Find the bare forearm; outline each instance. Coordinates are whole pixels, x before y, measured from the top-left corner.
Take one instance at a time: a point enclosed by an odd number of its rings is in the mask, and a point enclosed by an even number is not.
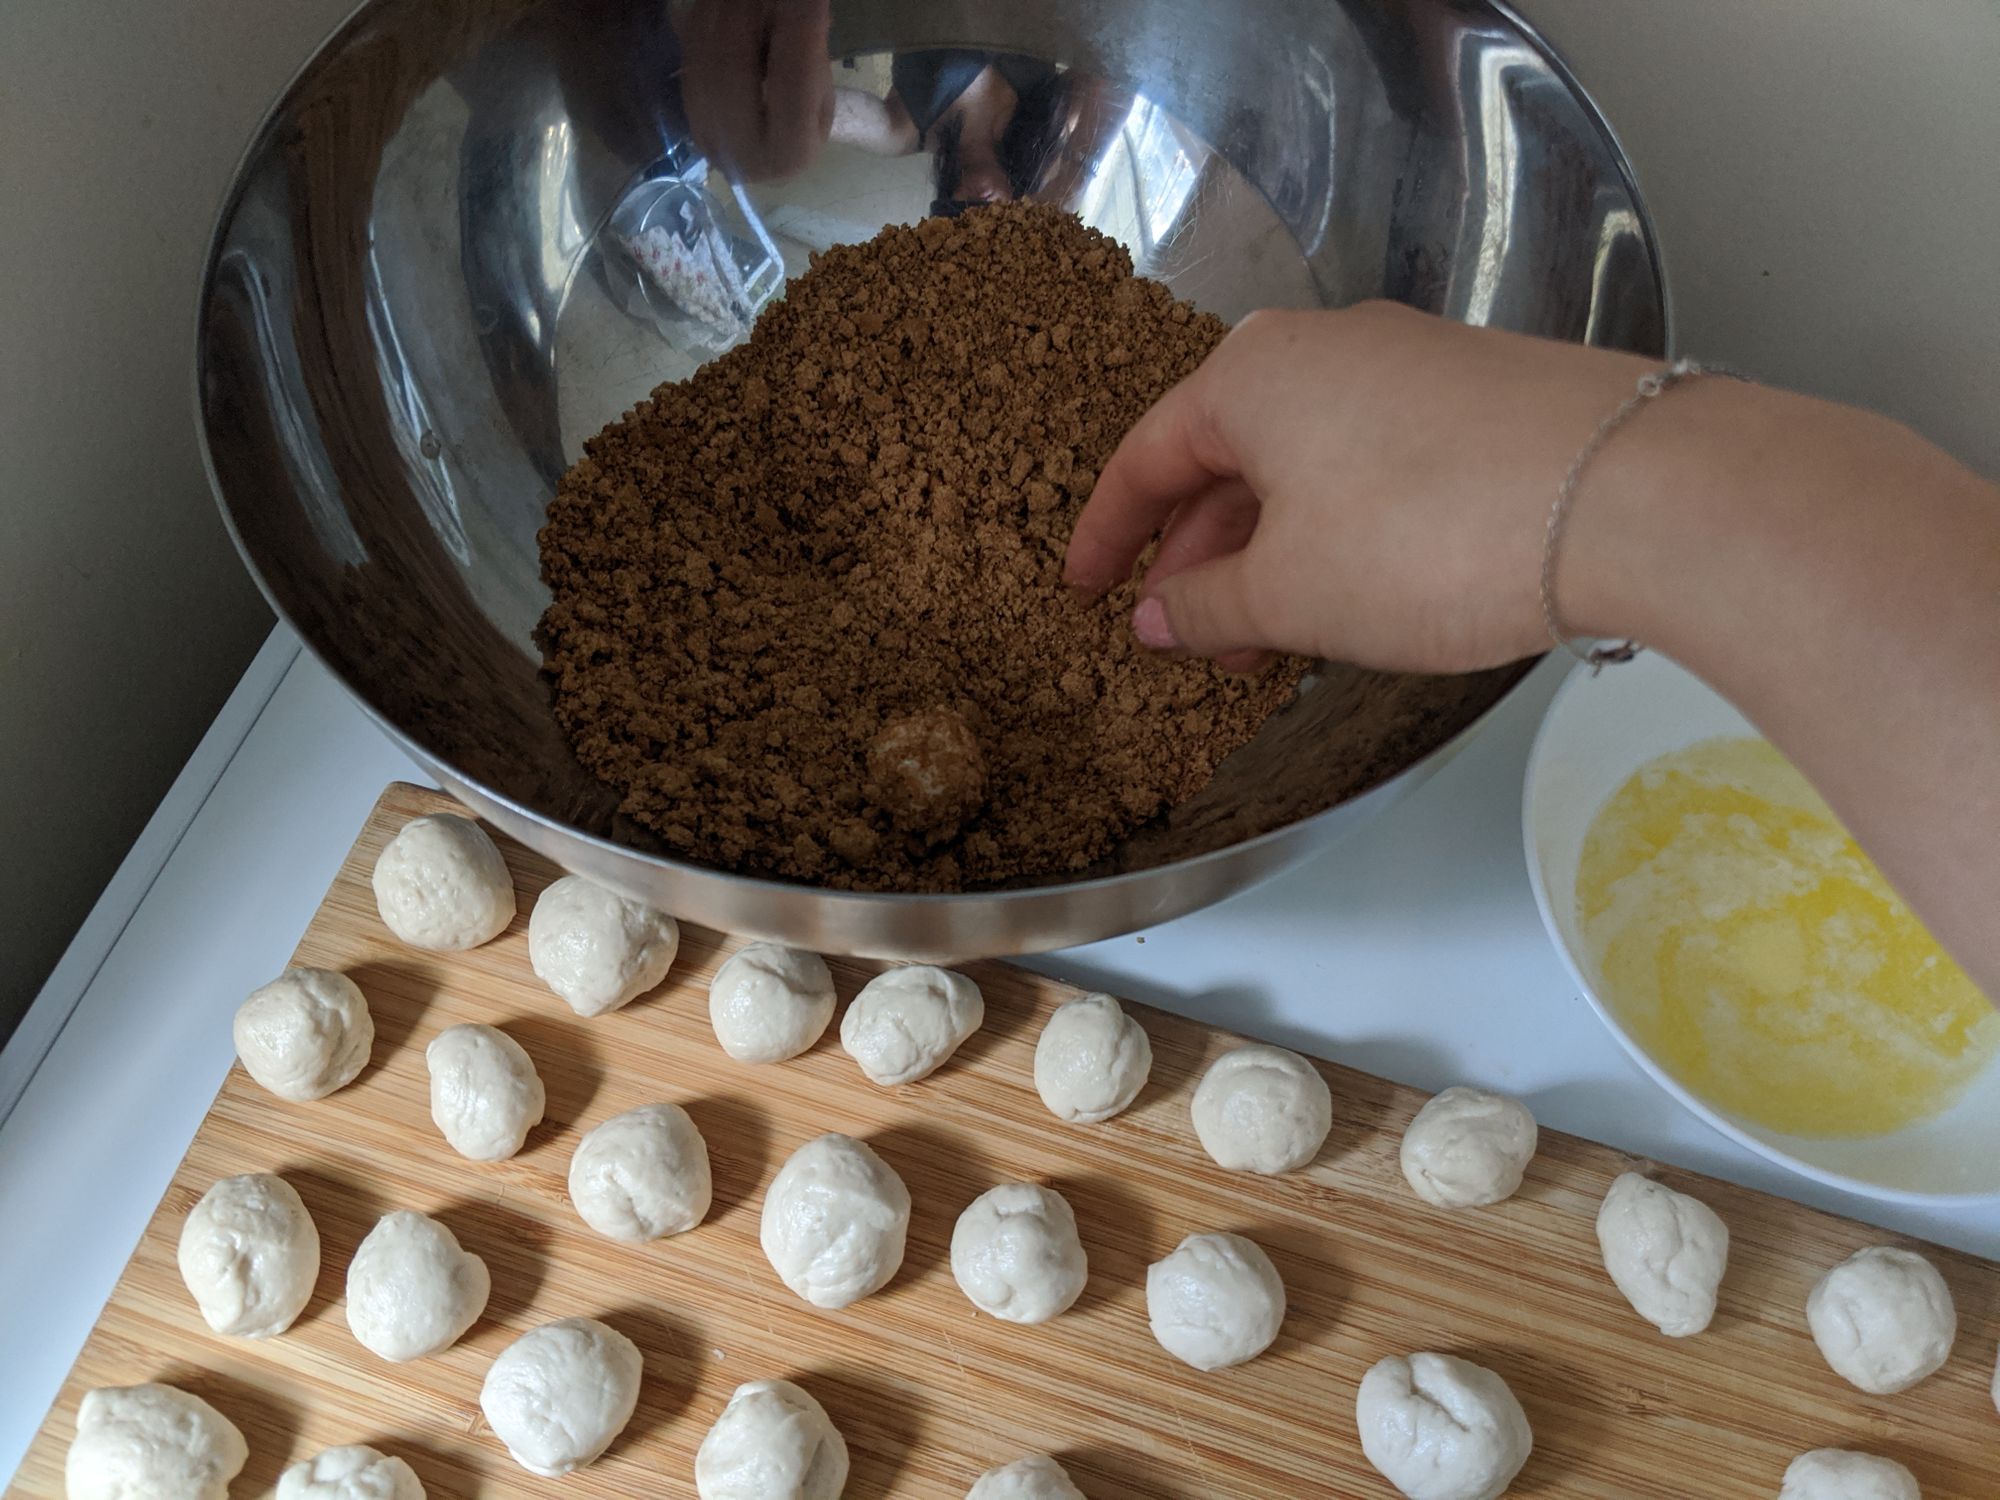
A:
[[[2000,1001],[2000,492],[1903,428],[1869,414],[1723,377],[1677,386],[1621,424],[1583,472],[1552,576],[1560,618],[1584,634],[1638,638],[1675,658],[1730,696],[1814,782],[1934,933]],[[1467,327],[1392,306],[1370,303],[1335,313],[1265,313],[1246,320],[1120,442],[1078,521],[1065,566],[1072,584],[1094,593],[1128,576],[1149,540],[1161,538],[1132,621],[1139,642],[1249,667],[1273,648],[1395,670],[1450,672],[1489,667],[1547,647],[1541,564],[1552,495],[1579,449],[1653,364],[1627,355]]]
[[[1628,433],[1633,442],[1610,477],[1629,492],[1613,501],[1633,540],[1590,601],[1593,630],[1645,638],[1729,695],[1814,783],[1940,939],[1990,995],[2000,999],[2000,492],[1901,426],[1852,409],[1719,381],[1676,394]]]

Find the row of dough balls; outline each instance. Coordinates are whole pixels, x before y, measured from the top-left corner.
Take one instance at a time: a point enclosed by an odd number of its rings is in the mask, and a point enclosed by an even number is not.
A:
[[[250,1451],[239,1429],[207,1402],[174,1386],[156,1384],[89,1391],[80,1406],[77,1434],[66,1457],[65,1488],[69,1500],[225,1500]],[[1371,1462],[1408,1462],[1419,1497],[1457,1495],[1437,1434],[1444,1431],[1451,1453],[1475,1444],[1498,1455],[1528,1441],[1525,1417],[1498,1376],[1449,1355],[1421,1354],[1382,1361],[1363,1378],[1361,1410],[1387,1417],[1361,1428]],[[738,1387],[696,1452],[696,1483],[703,1500],[839,1500],[850,1468],[846,1443],[818,1401],[791,1381],[753,1381]],[[636,1406],[639,1354],[617,1331],[588,1319],[569,1319],[530,1331],[504,1353],[481,1399],[492,1421],[493,1403],[524,1383],[563,1373],[598,1384],[560,1415],[586,1427],[551,1442],[548,1424],[524,1425],[518,1435],[531,1458],[567,1453],[576,1439],[611,1441]],[[425,1489],[407,1462],[365,1445],[334,1447],[283,1471],[276,1500],[425,1500]],[[1909,1471],[1889,1460],[1838,1450],[1814,1450],[1795,1459],[1785,1472],[1780,1500],[1919,1500]],[[1033,1455],[988,1471],[973,1483],[966,1500],[1085,1500],[1061,1466],[1047,1455]],[[550,1466],[535,1472],[558,1476],[568,1469]]]
[[[518,1338],[496,1361],[482,1392],[482,1408],[522,1465],[545,1477],[559,1477],[601,1453],[624,1427],[636,1406],[642,1357],[628,1339],[593,1319],[573,1318],[543,1325]],[[240,1430],[209,1403],[170,1384],[152,1384],[91,1390],[83,1399],[64,1467],[67,1500],[227,1500],[230,1485],[248,1461],[249,1447]],[[791,1381],[752,1381],[737,1388],[696,1452],[696,1485],[702,1500],[839,1500],[849,1473],[845,1441],[819,1402]],[[426,1500],[426,1489],[408,1462],[363,1444],[331,1448],[284,1470],[276,1489],[277,1500]],[[1053,1457],[1033,1455],[988,1471],[973,1483],[966,1500],[1085,1500]],[[565,1382],[557,1410],[540,1390],[549,1379]]]
[[[1806,1299],[1807,1326],[1829,1367],[1863,1392],[1892,1394],[1907,1390],[1945,1365],[1957,1332],[1956,1310],[1948,1286],[1928,1259],[1901,1247],[1873,1246],[1856,1252],[1821,1276]],[[1616,1177],[1600,1204],[1594,1225],[1607,1274],[1635,1311],[1669,1337],[1690,1337],[1710,1327],[1727,1265],[1728,1227],[1706,1203],[1629,1171]],[[1430,1500],[1494,1500],[1518,1470],[1505,1435],[1519,1434],[1519,1460],[1527,1458],[1527,1428],[1504,1385],[1476,1367],[1419,1355],[1411,1358],[1407,1381],[1435,1404],[1429,1433],[1398,1418],[1372,1424],[1380,1453],[1370,1446],[1368,1379],[1363,1384],[1362,1444],[1370,1460],[1407,1495]],[[1435,1095],[1415,1116],[1401,1141],[1401,1168],[1414,1192],[1437,1206],[1456,1210],[1501,1202],[1517,1190],[1538,1143],[1535,1121],[1521,1102],[1480,1088],[1454,1087]],[[1799,1455],[1786,1469],[1779,1500],[1921,1500],[1917,1482],[1906,1467],[1882,1456],[1822,1448]],[[1386,1361],[1367,1377],[1385,1379],[1384,1393],[1401,1396],[1406,1372]],[[1996,1367],[1991,1396],[2000,1408],[2000,1367]]]
[[[1377,1365],[1358,1405],[1366,1452],[1407,1494],[1498,1495],[1527,1456],[1527,1424],[1498,1376],[1447,1357],[1422,1355]],[[766,1197],[764,1249],[789,1286],[817,1306],[841,1306],[886,1284],[900,1263],[909,1197],[896,1175],[859,1141],[827,1136],[800,1149]],[[1637,1311],[1676,1337],[1707,1327],[1726,1250],[1727,1232],[1703,1204],[1630,1173],[1607,1195],[1597,1225],[1608,1271]],[[576,876],[549,886],[530,917],[530,952],[536,972],[581,1015],[613,1010],[663,980],[679,944],[674,920]],[[1274,1339],[1283,1315],[1283,1287],[1265,1254],[1241,1236],[1195,1235],[1148,1272],[1149,1321],[1164,1348],[1202,1369],[1252,1358]],[[408,942],[446,948],[472,946],[504,931],[515,911],[504,861],[476,823],[446,816],[410,823],[377,863],[376,891],[384,920]],[[1040,1321],[1066,1309],[1083,1287],[1082,1250],[1067,1203],[1043,1187],[1008,1183],[968,1208],[954,1236],[953,1271],[976,1306],[1016,1321]],[[1316,1068],[1283,1048],[1246,1047],[1219,1058],[1197,1089],[1190,1113],[1205,1150],[1225,1168],[1271,1173],[1295,1170],[1316,1157],[1331,1123],[1330,1095]],[[1535,1148],[1535,1122],[1519,1103],[1481,1090],[1450,1089],[1430,1103],[1405,1137],[1401,1165],[1415,1192],[1442,1207],[1498,1202],[1514,1191]],[[978,988],[962,975],[917,965],[882,974],[857,996],[841,1026],[842,1043],[871,1079],[888,1087],[922,1078],[943,1064],[984,1019]],[[814,1046],[836,1009],[831,975],[816,954],[755,943],[725,962],[710,988],[710,1014],[720,1045],[740,1062],[780,1062]],[[494,1028],[456,1027],[432,1044],[433,1113],[453,1146],[480,1160],[513,1154],[541,1114],[542,1091],[525,1053]],[[1151,1061],[1145,1034],[1108,996],[1092,996],[1060,1009],[1036,1047],[1036,1088],[1061,1119],[1104,1120],[1126,1107],[1145,1084]],[[572,1165],[572,1195],[587,1221],[618,1238],[644,1238],[689,1227],[706,1211],[706,1153],[684,1114],[678,1130],[643,1130],[623,1116],[626,1149],[606,1161],[655,1159],[650,1194],[668,1213],[615,1230],[594,1221]],[[1888,1249],[1862,1253],[1815,1289],[1814,1335],[1836,1369],[1867,1389],[1898,1356],[1864,1350],[1845,1302],[1881,1290],[1883,1261],[1907,1256],[1944,1287],[1922,1258]],[[1448,1444],[1446,1474],[1415,1473],[1394,1439],[1398,1410],[1430,1400],[1423,1379],[1455,1382],[1474,1408],[1494,1407],[1479,1441]],[[858,1232],[831,1265],[788,1207],[839,1192]],[[621,1202],[632,1200],[616,1169],[600,1175]],[[1434,1463],[1442,1450],[1428,1440],[1416,1458]],[[677,1164],[700,1156],[699,1182]]]

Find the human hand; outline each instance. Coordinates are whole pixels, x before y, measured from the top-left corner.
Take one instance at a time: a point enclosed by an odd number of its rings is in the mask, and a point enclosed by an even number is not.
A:
[[[697,148],[733,181],[758,181],[790,176],[810,165],[827,141],[834,115],[834,89],[829,61],[830,0],[698,0],[678,26],[682,48],[682,101]]]
[[[1806,774],[1942,943],[2000,1001],[2000,786],[1991,773],[2000,752],[2000,490],[1900,425],[1865,412],[1743,381],[1702,381],[1649,405],[1589,462],[1559,545],[1555,591],[1565,625],[1583,636],[1636,636],[1712,683]],[[1072,536],[1066,576],[1091,593],[1126,578],[1150,539],[1162,536],[1132,623],[1143,644],[1209,655],[1242,670],[1276,649],[1388,669],[1445,672],[1491,667],[1546,646],[1539,577],[1549,508],[1574,458],[1652,365],[1632,356],[1467,327],[1380,303],[1337,312],[1257,314],[1234,330],[1200,368],[1141,418],[1105,466]]]
[[[1162,537],[1132,622],[1143,645],[1214,657],[1238,671],[1255,667],[1274,649],[1388,669],[1447,673],[1490,667],[1547,647],[1539,584],[1546,515],[1572,459],[1649,366],[1637,357],[1460,325],[1389,303],[1369,303],[1339,312],[1258,312],[1233,330],[1206,362],[1136,423],[1104,468],[1071,538],[1065,577],[1089,594],[1125,579],[1151,538]],[[1616,498],[1590,495],[1580,504],[1562,544],[1561,601],[1569,624],[1588,634],[1619,630],[1601,596],[1615,586]]]

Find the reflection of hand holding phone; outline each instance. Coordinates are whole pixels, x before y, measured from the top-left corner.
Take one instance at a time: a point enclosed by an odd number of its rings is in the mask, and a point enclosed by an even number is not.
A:
[[[696,146],[722,174],[735,182],[787,177],[809,166],[825,143],[833,124],[835,101],[829,57],[830,0],[697,0],[677,22],[682,55],[681,99]]]

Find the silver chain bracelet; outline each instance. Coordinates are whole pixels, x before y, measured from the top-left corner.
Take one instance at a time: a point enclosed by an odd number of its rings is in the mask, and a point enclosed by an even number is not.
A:
[[[1681,358],[1663,369],[1641,376],[1633,393],[1599,424],[1570,466],[1559,487],[1549,513],[1545,535],[1540,582],[1540,595],[1545,624],[1553,643],[1599,672],[1604,666],[1630,661],[1645,648],[1634,639],[1615,645],[1595,647],[1587,651],[1579,647],[1573,634],[1564,626],[1556,602],[1556,568],[1559,545],[1574,503],[1581,476],[1609,439],[1645,405],[1677,385],[1707,374],[1733,376],[1733,372]]]

